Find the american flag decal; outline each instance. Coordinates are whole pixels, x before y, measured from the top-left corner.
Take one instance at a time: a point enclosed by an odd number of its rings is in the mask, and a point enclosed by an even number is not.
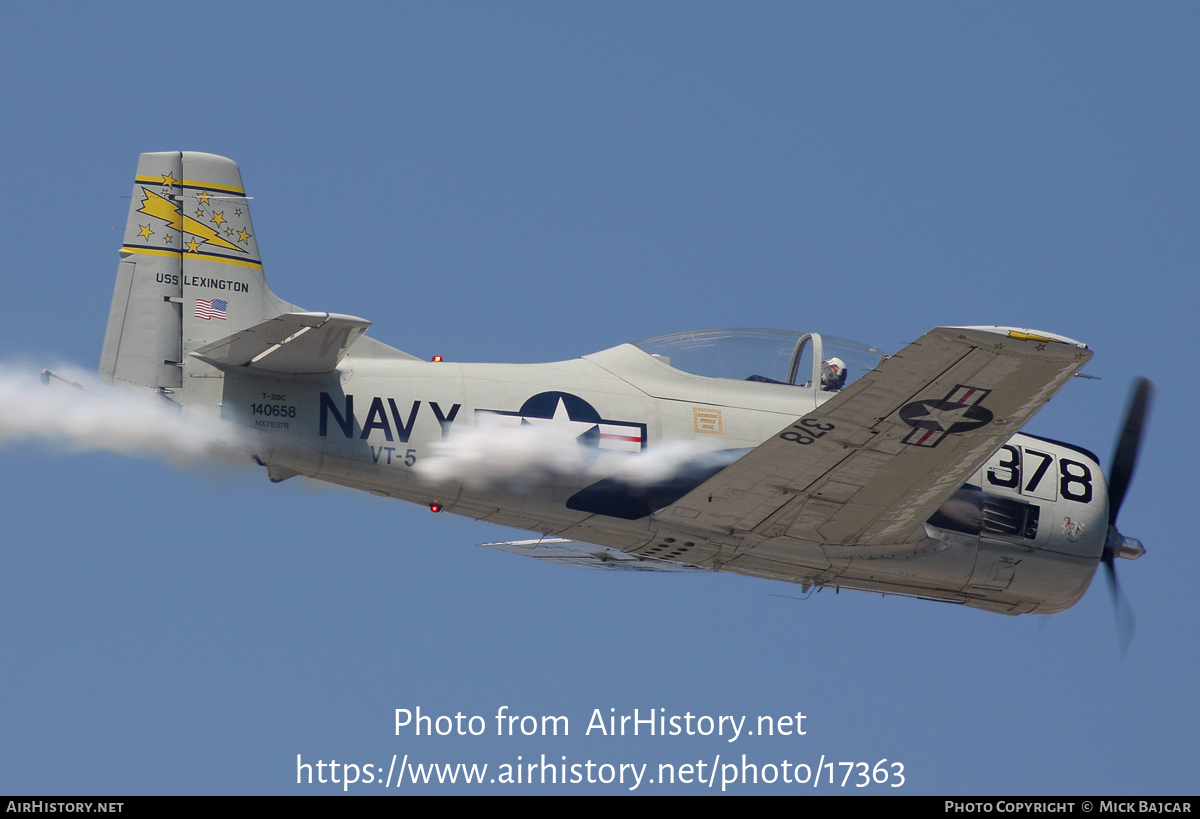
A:
[[[217,299],[210,301],[201,299],[197,299],[194,317],[206,320],[217,319],[222,320],[226,320],[228,303],[224,300]]]

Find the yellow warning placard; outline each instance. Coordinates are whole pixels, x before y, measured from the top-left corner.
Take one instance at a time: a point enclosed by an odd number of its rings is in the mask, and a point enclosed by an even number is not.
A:
[[[720,409],[693,407],[694,432],[699,433],[721,435],[723,431],[722,413]]]

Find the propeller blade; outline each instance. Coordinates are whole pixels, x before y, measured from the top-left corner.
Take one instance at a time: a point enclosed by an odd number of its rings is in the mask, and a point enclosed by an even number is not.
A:
[[[1132,642],[1136,628],[1131,606],[1121,593],[1116,574],[1112,549],[1105,548],[1102,559],[1106,569],[1106,574],[1113,606],[1122,658],[1126,655]]]
[[[1109,472],[1108,482],[1109,494],[1109,525],[1114,525],[1123,500],[1132,478],[1138,455],[1142,432],[1153,391],[1153,383],[1144,377],[1136,380],[1126,412],[1124,422]],[[1115,589],[1115,581],[1110,556],[1107,562]]]

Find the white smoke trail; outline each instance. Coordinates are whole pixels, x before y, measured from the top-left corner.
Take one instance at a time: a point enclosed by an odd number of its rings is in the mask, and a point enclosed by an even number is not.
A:
[[[461,479],[470,488],[478,490],[502,482],[520,490],[556,477],[580,474],[587,470],[588,465],[579,446],[575,442],[553,434],[549,428],[529,425],[507,428],[487,423],[486,416],[481,416],[476,426],[452,430],[448,439],[433,446],[433,455],[418,462],[416,468],[421,477],[432,483]]]
[[[731,463],[744,451],[706,451],[689,442],[669,441],[640,453],[622,453],[582,447],[573,435],[557,433],[552,426],[502,426],[486,423],[486,416],[481,416],[476,426],[453,430],[446,441],[434,445],[433,455],[418,462],[416,469],[424,480],[433,483],[460,479],[467,488],[477,490],[500,484],[522,491],[555,478],[587,474],[596,478],[612,477],[629,484],[640,486],[664,481],[684,472]]]
[[[180,467],[214,459],[228,463],[247,462],[245,443],[237,427],[205,415],[182,415],[179,406],[147,390],[113,388],[94,375],[68,367],[58,370],[72,385],[53,377],[41,380],[38,369],[0,363],[0,446],[23,441],[34,441],[73,452],[99,450],[137,457],[158,457]]]

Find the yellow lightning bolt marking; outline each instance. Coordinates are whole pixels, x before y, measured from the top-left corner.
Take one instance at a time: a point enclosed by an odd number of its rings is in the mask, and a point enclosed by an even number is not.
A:
[[[203,191],[199,196],[199,201],[203,204],[207,205],[211,197],[210,196],[207,191]]]
[[[186,232],[214,246],[246,253],[246,250],[224,239],[211,227],[181,213],[178,205],[144,187],[143,186],[144,200],[140,212],[167,222],[172,228]],[[247,233],[245,238],[250,238]]]
[[[164,220],[173,228],[177,230],[181,229],[181,219],[178,206],[167,199],[143,187],[144,199],[139,212]]]
[[[1054,342],[1057,340],[1039,335],[1014,330],[1010,330],[1008,334],[1010,338],[1035,341],[1040,342]]]
[[[215,212],[210,220],[213,224],[217,225],[218,229],[220,228],[222,224],[226,221],[223,215],[223,212]]]
[[[141,235],[144,239],[149,240],[150,236],[154,234],[154,232],[150,230],[150,225],[148,224],[146,225],[140,225],[139,235]]]

